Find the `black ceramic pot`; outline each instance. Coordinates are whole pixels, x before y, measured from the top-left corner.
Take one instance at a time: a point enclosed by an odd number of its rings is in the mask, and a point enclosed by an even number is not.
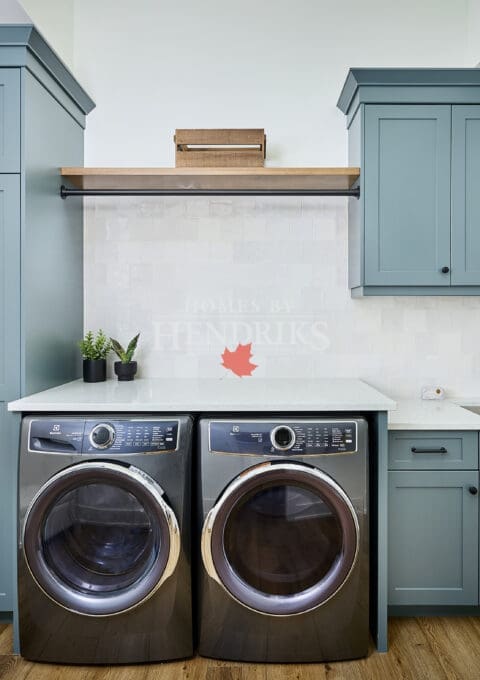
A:
[[[129,381],[133,380],[135,375],[137,371],[137,361],[132,361],[128,363],[123,363],[120,361],[116,361],[114,364],[114,369],[115,373],[118,377],[118,381]]]
[[[106,381],[106,359],[90,360],[92,359],[83,359],[83,377],[84,381],[90,383]]]

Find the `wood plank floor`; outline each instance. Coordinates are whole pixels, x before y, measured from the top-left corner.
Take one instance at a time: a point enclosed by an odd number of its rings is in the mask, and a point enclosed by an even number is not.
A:
[[[445,680],[480,680],[480,619],[472,617],[452,618],[404,618],[390,619],[390,649],[388,654],[379,654],[371,650],[368,658],[356,661],[326,664],[284,665],[228,663],[199,658],[175,663],[132,666],[92,667],[72,667],[31,663],[12,655],[12,626],[0,626],[0,679],[5,680],[94,680]]]

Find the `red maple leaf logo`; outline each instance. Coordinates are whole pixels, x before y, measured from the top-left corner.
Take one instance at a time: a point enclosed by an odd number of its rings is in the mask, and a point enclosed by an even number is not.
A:
[[[230,370],[239,377],[246,376],[250,376],[257,366],[249,361],[252,356],[251,349],[252,342],[244,345],[239,343],[234,351],[230,351],[227,347],[221,356],[223,360],[222,365],[226,368]]]

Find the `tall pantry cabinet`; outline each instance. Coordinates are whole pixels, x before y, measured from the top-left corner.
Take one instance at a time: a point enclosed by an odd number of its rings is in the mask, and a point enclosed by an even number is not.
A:
[[[86,115],[94,106],[93,102],[35,28],[30,25],[0,25],[0,519],[0,620],[15,618],[16,600],[15,552],[16,544],[16,497],[19,426],[19,417],[6,411],[7,401],[77,378],[81,372],[76,343],[83,333],[83,207],[80,201],[67,204],[59,196],[59,166],[83,165],[83,141]]]

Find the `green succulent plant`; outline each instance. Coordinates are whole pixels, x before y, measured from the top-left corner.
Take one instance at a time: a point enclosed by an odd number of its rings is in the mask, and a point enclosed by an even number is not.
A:
[[[105,359],[112,349],[111,341],[106,336],[102,329],[99,329],[95,336],[92,331],[88,331],[83,339],[79,343],[80,350],[84,359],[93,360]]]
[[[113,350],[117,355],[123,364],[127,364],[131,362],[136,349],[140,333],[138,333],[130,342],[125,350],[119,342],[115,338],[110,338],[111,345]]]

